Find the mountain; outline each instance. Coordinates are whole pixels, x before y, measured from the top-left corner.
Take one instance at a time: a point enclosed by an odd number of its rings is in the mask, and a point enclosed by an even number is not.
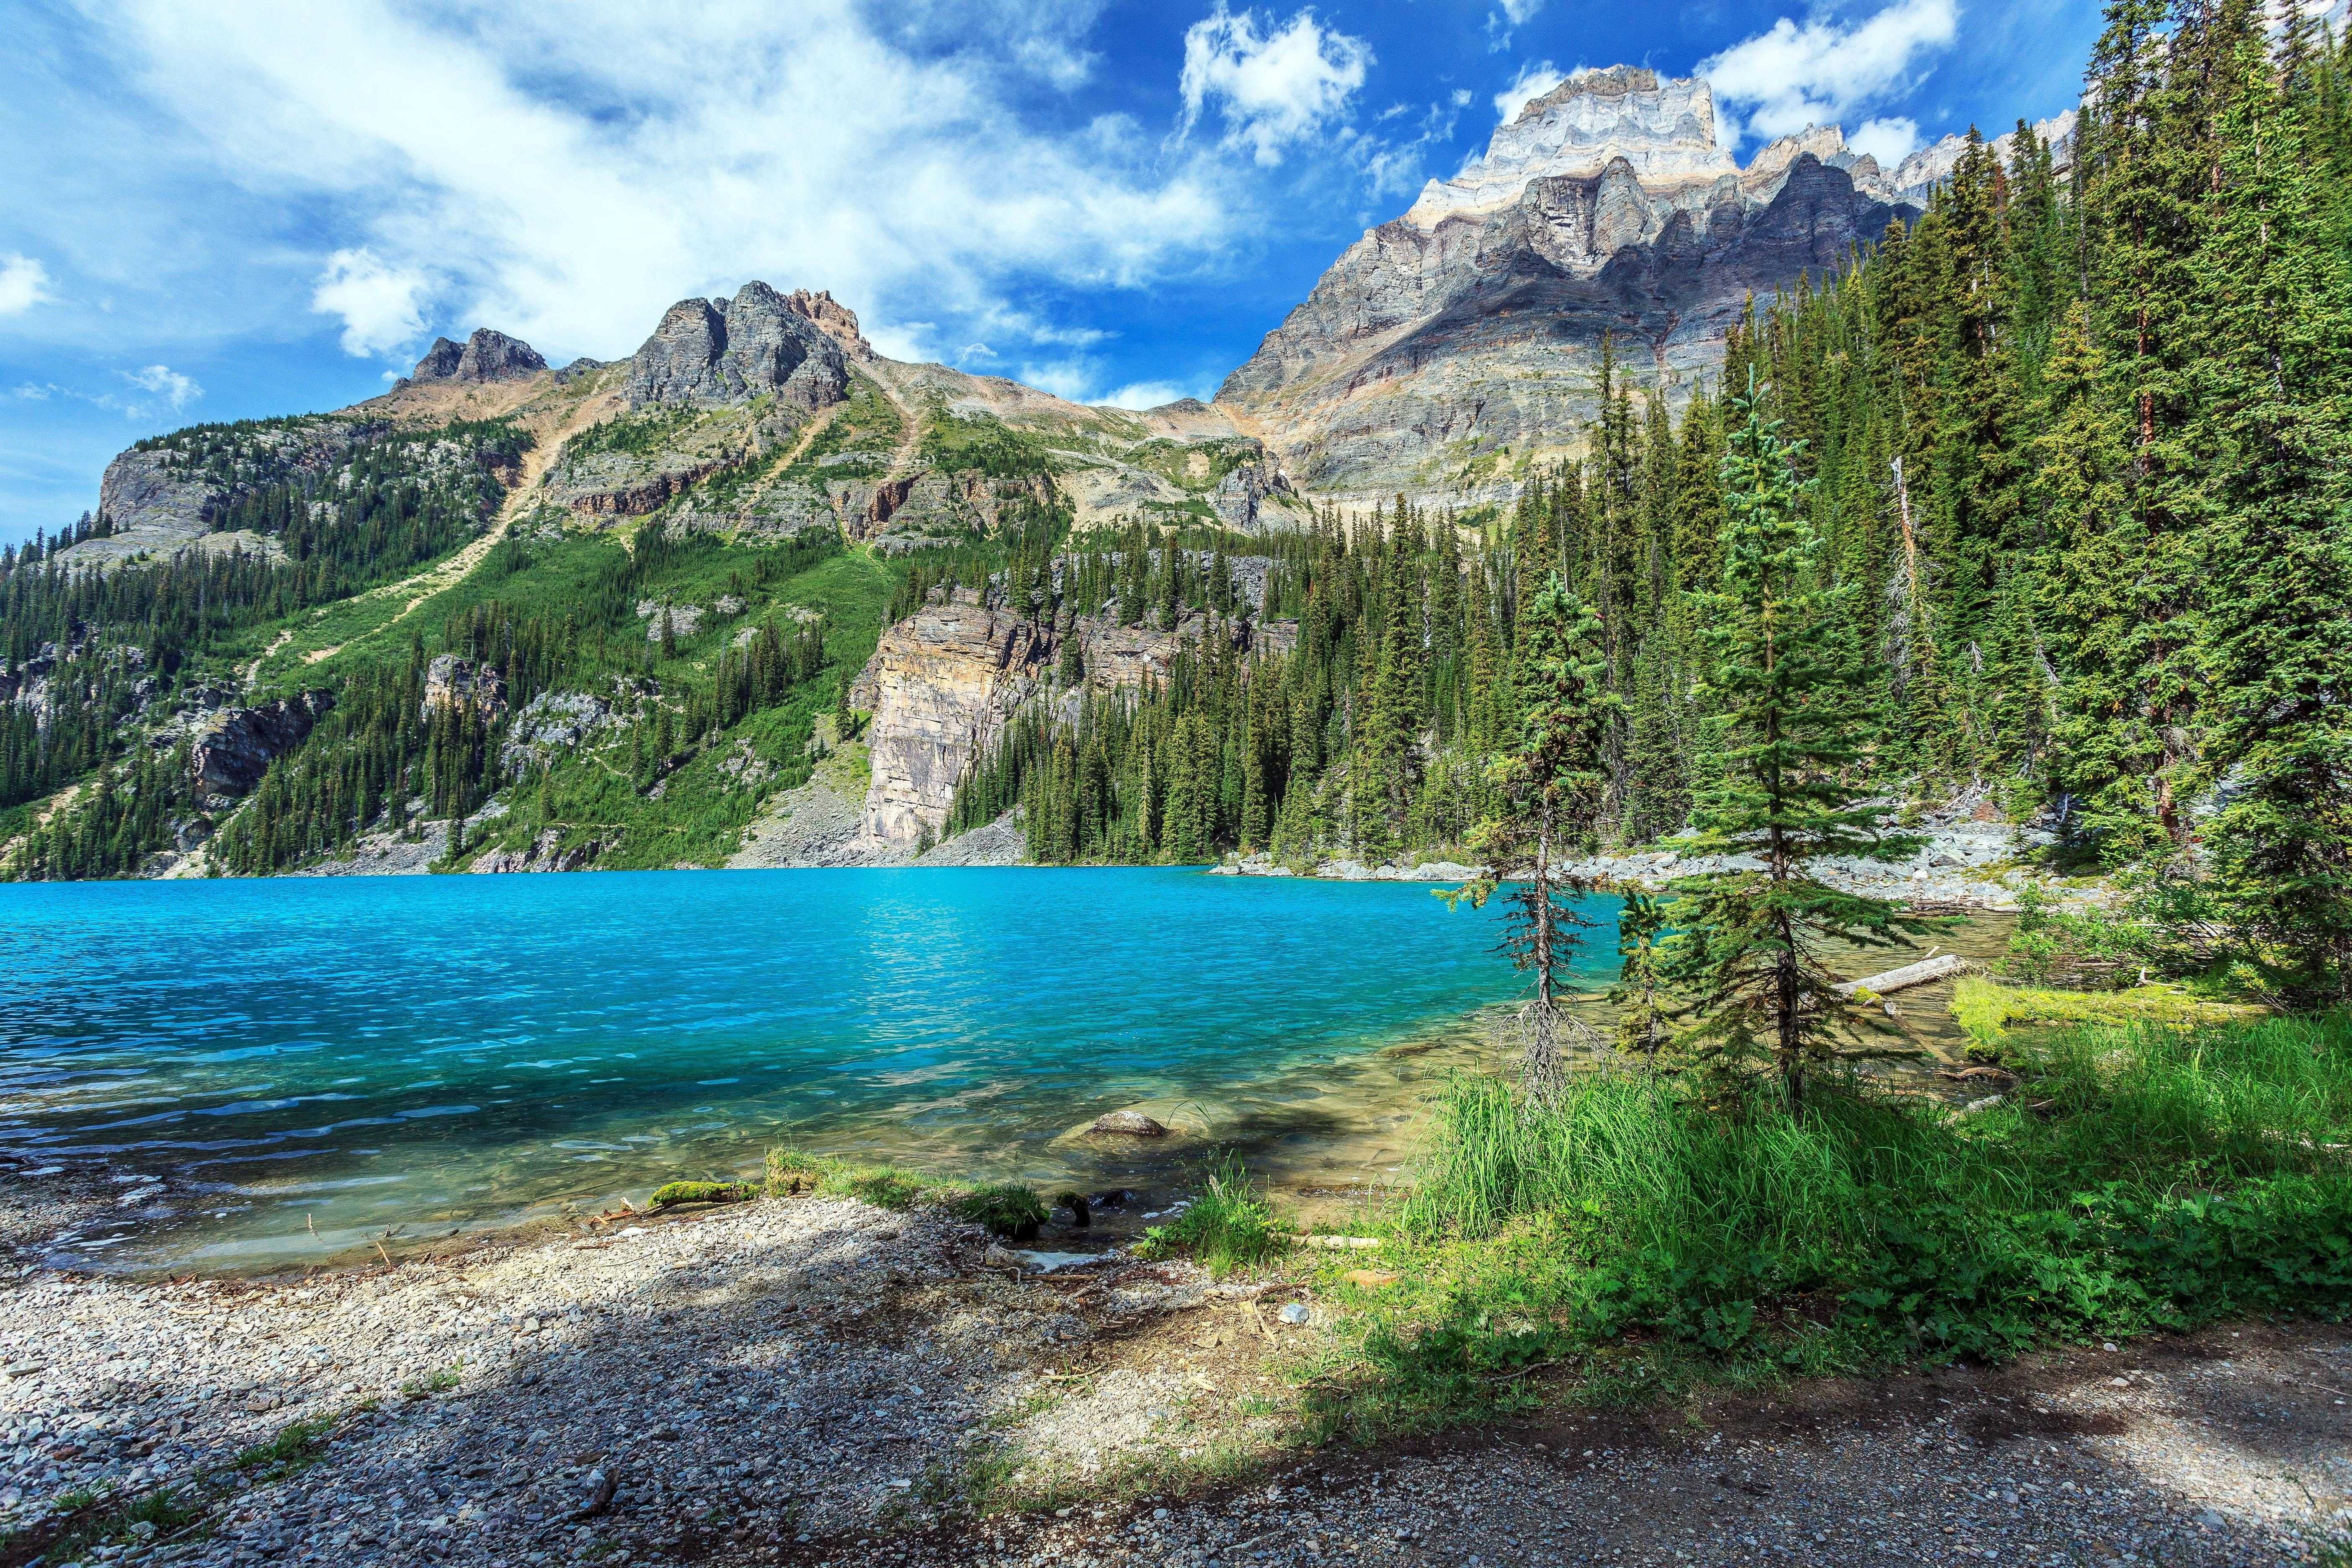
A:
[[[884,356],[830,294],[747,281],[730,296],[678,300],[625,360],[551,365],[529,343],[488,327],[435,342],[388,392],[336,412],[192,427],[140,442],[107,467],[94,518],[9,563],[11,612],[0,641],[0,860],[35,876],[343,864],[417,868],[501,834],[485,869],[905,857],[949,832],[959,792],[1034,715],[1037,694],[1168,689],[1185,655],[1230,663],[1298,644],[1313,507],[1383,505],[1399,491],[1440,510],[1512,502],[1537,462],[1580,451],[1608,340],[1628,383],[1677,404],[1699,388],[1748,300],[1846,261],[1948,176],[1958,151],[1939,142],[1889,174],[1828,127],[1770,143],[1742,166],[1719,146],[1707,85],[1625,67],[1578,73],[1496,132],[1486,153],[1349,248],[1208,405],[1188,399],[1143,412],[1080,405],[1015,382]],[[33,833],[112,748],[126,748],[120,790],[89,805],[105,825]],[[852,762],[820,742],[819,711],[841,689],[873,717]],[[1139,526],[1215,530],[1199,551],[1137,550]]]
[[[1595,405],[1602,341],[1612,337],[1627,377],[1679,403],[1721,359],[1724,339],[1751,295],[1768,297],[1805,272],[1832,268],[1919,208],[1864,154],[1853,153],[1835,127],[1812,130],[1763,147],[1744,170],[1719,146],[1708,84],[1625,66],[1576,73],[1496,131],[1485,155],[1448,180],[1430,182],[1407,213],[1364,234],[1220,389],[1215,405],[1264,440],[1294,482],[1314,496],[1364,507],[1399,491],[1436,505],[1508,502],[1533,462],[1575,449]]]

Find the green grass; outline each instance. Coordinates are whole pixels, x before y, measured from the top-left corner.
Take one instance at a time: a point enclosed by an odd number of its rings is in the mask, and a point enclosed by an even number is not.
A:
[[[2345,1315],[2352,1300],[2352,1017],[2196,1026],[2076,1026],[2011,1055],[2025,1080],[2001,1105],[1968,1116],[1861,1087],[1818,1094],[1799,1120],[1764,1098],[1728,1112],[1693,1104],[1669,1080],[1594,1074],[1546,1108],[1496,1079],[1461,1079],[1444,1093],[1433,1143],[1414,1185],[1389,1216],[1383,1265],[1402,1277],[1385,1289],[1355,1290],[1340,1276],[1370,1261],[1360,1254],[1322,1264],[1323,1287],[1355,1308],[1314,1381],[1314,1423],[1359,1436],[1441,1424],[1536,1401],[1544,1380],[1572,1377],[1584,1399],[1644,1399],[1702,1382],[1758,1383],[1926,1359],[2003,1358],[2052,1341],[2174,1330],[2249,1314]]]
[[[324,1447],[337,1422],[334,1416],[320,1416],[299,1420],[286,1426],[268,1442],[251,1447],[239,1453],[233,1461],[235,1468],[247,1473],[258,1484],[282,1479],[301,1470],[322,1457]]]
[[[1181,1215],[1165,1226],[1149,1227],[1137,1247],[1138,1256],[1151,1258],[1186,1255],[1220,1279],[1239,1269],[1262,1264],[1288,1247],[1287,1234],[1261,1188],[1250,1181],[1238,1160],[1228,1155],[1209,1169],[1201,1193]]]
[[[996,1183],[951,1193],[944,1198],[942,1205],[950,1215],[966,1223],[981,1225],[1001,1238],[1027,1241],[1034,1238],[1048,1216],[1047,1206],[1033,1189],[1016,1183]]]

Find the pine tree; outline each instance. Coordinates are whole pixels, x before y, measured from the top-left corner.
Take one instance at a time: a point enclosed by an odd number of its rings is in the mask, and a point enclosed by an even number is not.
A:
[[[2213,314],[2212,343],[2202,362],[2196,429],[2211,562],[2200,649],[2213,690],[2206,743],[2225,767],[2226,803],[2207,831],[2230,908],[2240,926],[2309,994],[2352,1001],[2352,273],[2341,225],[2332,225],[2314,174],[2315,154],[2298,102],[2281,92],[2257,39],[2245,39],[2234,62],[2237,88],[2221,130],[2219,215],[2198,269]]]
[[[1688,1038],[1704,1055],[1736,1063],[1760,1045],[1771,1053],[1791,1107],[1801,1106],[1806,1070],[1831,1053],[1831,1032],[1847,1008],[1820,955],[1826,941],[1883,945],[1906,921],[1888,902],[1832,889],[1814,875],[1812,862],[1829,856],[1887,857],[1909,847],[1882,837],[1852,777],[1869,721],[1866,669],[1840,636],[1838,611],[1851,590],[1820,582],[1822,541],[1802,510],[1810,485],[1797,477],[1796,459],[1754,384],[1731,405],[1738,421],[1725,461],[1724,585],[1697,598],[1707,650],[1713,773],[1694,815],[1698,852],[1753,857],[1759,868],[1692,878],[1677,887],[1670,978],[1693,996],[1703,1021]]]

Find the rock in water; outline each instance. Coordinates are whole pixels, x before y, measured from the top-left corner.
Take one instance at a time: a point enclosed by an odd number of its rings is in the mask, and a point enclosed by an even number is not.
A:
[[[1124,1135],[1155,1139],[1167,1135],[1168,1130],[1163,1124],[1139,1111],[1128,1110],[1111,1112],[1097,1118],[1087,1129],[1089,1133]]]

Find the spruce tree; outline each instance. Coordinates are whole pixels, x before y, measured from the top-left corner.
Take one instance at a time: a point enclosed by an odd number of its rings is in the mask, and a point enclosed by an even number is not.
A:
[[[1495,870],[1451,896],[1482,906],[1503,872],[1524,862],[1528,877],[1507,895],[1513,907],[1507,949],[1519,968],[1533,973],[1537,994],[1528,1015],[1527,1080],[1539,1096],[1556,1091],[1562,1073],[1558,1043],[1562,1019],[1556,998],[1582,931],[1590,925],[1565,896],[1584,891],[1584,886],[1561,877],[1557,860],[1595,838],[1605,785],[1604,746],[1621,700],[1606,688],[1607,661],[1599,617],[1552,571],[1529,603],[1517,649],[1519,724],[1511,744],[1492,766],[1504,807],[1474,836],[1471,847],[1492,858]]]
[[[2196,431],[2210,549],[2200,654],[2212,688],[2207,741],[2227,802],[2206,830],[2230,911],[2267,956],[2284,963],[2294,989],[2336,1001],[2352,999],[2352,275],[2342,227],[2330,224],[2300,105],[2279,90],[2258,39],[2246,39],[2234,64],[2238,88],[2221,130],[2218,216],[2198,269],[2213,314],[2210,351],[2202,360]]]
[[[1696,596],[1709,662],[1706,685],[1712,767],[1694,816],[1697,852],[1748,858],[1753,866],[1687,879],[1676,887],[1669,978],[1692,996],[1703,1022],[1686,1038],[1703,1056],[1736,1063],[1760,1046],[1771,1054],[1791,1108],[1801,1106],[1807,1069],[1832,1053],[1832,1031],[1848,1007],[1820,954],[1826,942],[1884,945],[1907,922],[1888,902],[1839,890],[1821,881],[1814,864],[1826,857],[1891,858],[1909,846],[1882,836],[1853,777],[1870,722],[1867,669],[1840,634],[1838,609],[1850,590],[1822,580],[1822,541],[1803,510],[1809,484],[1797,477],[1795,458],[1754,384],[1731,404],[1737,419],[1724,466],[1723,587]]]

